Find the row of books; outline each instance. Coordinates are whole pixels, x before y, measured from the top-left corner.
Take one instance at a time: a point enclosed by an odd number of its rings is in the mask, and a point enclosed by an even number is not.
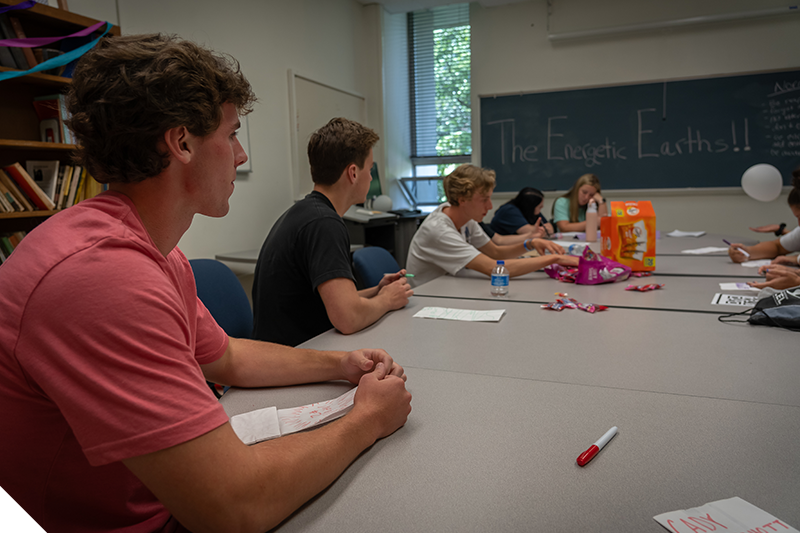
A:
[[[23,70],[28,70],[42,62],[64,53],[62,50],[48,47],[36,48],[0,46],[0,66],[8,67]],[[0,39],[14,39],[27,37],[19,18],[8,14],[0,13]],[[48,74],[63,75],[64,67],[58,68],[47,72]]]
[[[6,260],[17,246],[21,240],[25,237],[26,233],[25,231],[20,231],[13,233],[9,233],[0,235],[0,264]]]
[[[19,163],[3,167],[0,171],[0,212],[14,212],[62,209],[76,204],[84,199],[94,197],[105,189],[105,186],[95,181],[82,166],[62,165],[60,161],[26,161],[27,170]]]

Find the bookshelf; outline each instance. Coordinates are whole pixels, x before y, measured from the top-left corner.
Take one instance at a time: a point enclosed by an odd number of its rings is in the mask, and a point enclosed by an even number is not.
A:
[[[32,104],[34,97],[66,92],[72,79],[41,73],[0,81],[0,167],[19,162],[24,166],[27,160],[59,160],[63,164],[70,164],[75,145],[70,144],[41,142],[38,117]],[[95,24],[100,21],[46,5],[38,4],[29,9],[12,11],[8,13],[18,18],[27,37],[40,37],[68,35]],[[29,231],[57,211],[40,211],[0,213],[0,234],[19,231]],[[0,6],[15,5],[24,0],[0,0]],[[114,25],[108,33],[120,36],[120,28]],[[14,70],[0,65],[0,72]]]

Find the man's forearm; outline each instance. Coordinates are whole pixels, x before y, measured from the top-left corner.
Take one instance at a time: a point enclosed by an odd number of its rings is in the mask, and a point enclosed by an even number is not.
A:
[[[221,384],[242,387],[256,387],[279,386],[325,381],[342,378],[341,369],[341,359],[345,356],[344,352],[321,351],[291,347],[254,340],[231,338],[225,355],[219,361],[202,367],[207,379]]]

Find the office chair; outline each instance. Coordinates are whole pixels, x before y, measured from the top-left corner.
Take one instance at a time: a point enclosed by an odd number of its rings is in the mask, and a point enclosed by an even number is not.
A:
[[[253,312],[249,301],[244,289],[235,274],[224,263],[211,259],[193,259],[189,261],[195,277],[198,296],[212,316],[227,334],[232,337],[243,338],[251,338],[253,327]],[[208,382],[214,394],[218,397],[227,389],[221,390],[215,384]]]
[[[360,279],[365,289],[378,285],[385,273],[394,273],[399,271],[400,267],[392,254],[382,247],[374,246],[370,246],[356,250],[353,254],[353,261],[357,277]]]

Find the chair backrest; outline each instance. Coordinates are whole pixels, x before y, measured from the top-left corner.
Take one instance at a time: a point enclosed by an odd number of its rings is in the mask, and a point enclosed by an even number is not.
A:
[[[400,267],[392,254],[383,248],[375,246],[370,246],[356,250],[353,254],[353,261],[357,276],[360,278],[365,288],[369,288],[378,285],[385,273],[394,273],[399,271]]]
[[[240,338],[251,338],[253,327],[253,312],[246,293],[237,277],[226,265],[219,261],[211,259],[193,259],[189,261],[195,276],[198,296],[217,322],[229,336]]]

